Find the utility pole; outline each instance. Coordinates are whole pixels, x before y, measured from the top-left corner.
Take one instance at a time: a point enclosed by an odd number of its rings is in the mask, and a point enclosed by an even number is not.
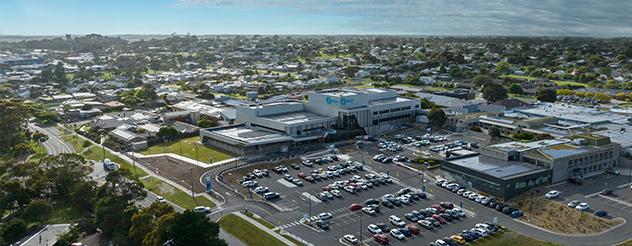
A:
[[[130,143],[129,151],[131,152],[132,158],[131,158],[133,163],[134,171],[135,175],[138,176],[136,168],[134,156],[134,152],[131,144]]]
[[[360,216],[360,220],[359,237],[360,240],[359,241],[361,244],[363,240],[362,236],[363,226],[363,214],[362,210],[359,210]]]
[[[196,158],[196,164],[199,166],[198,150],[198,146],[196,142],[195,146]]]
[[[105,153],[105,145],[104,147],[105,138],[103,134],[101,134],[101,139],[100,143],[101,141],[102,151],[103,156],[102,159],[102,163],[104,163],[105,157],[106,156]]]
[[[166,139],[164,135],[163,138],[163,154],[166,154]]]
[[[191,195],[194,200],[195,198],[194,194],[193,179],[193,169],[192,167],[189,169],[190,173],[190,179],[191,191]]]
[[[309,216],[311,219],[312,215],[312,207],[311,194],[309,198],[308,197],[309,211]]]

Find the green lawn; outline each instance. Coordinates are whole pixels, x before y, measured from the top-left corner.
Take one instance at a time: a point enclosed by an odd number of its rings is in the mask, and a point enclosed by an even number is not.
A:
[[[49,154],[48,153],[45,147],[40,143],[34,141],[30,141],[29,144],[30,148],[31,147],[34,152],[34,154],[29,159],[36,162],[45,157]]]
[[[169,201],[174,203],[186,209],[192,209],[197,206],[207,206],[212,207],[216,206],[213,202],[206,198],[201,196],[199,196],[193,199],[190,194],[183,191],[154,177],[149,177],[141,180],[145,187],[147,189],[163,197]]]
[[[149,175],[145,171],[138,167],[134,172],[134,167],[132,163],[128,163],[116,155],[106,150],[105,153],[105,158],[107,158],[114,162],[115,162],[121,165],[121,168],[129,170],[132,174],[137,173],[137,177],[143,177]],[[97,160],[99,161],[103,159],[103,151],[101,147],[94,145],[85,150],[85,152],[81,155],[85,158],[91,160]]]
[[[555,246],[557,245],[549,242],[540,241],[522,234],[517,233],[512,231],[502,231],[504,232],[499,232],[490,237],[480,239],[474,242],[470,243],[470,245],[498,246],[512,245],[513,246]]]
[[[532,103],[536,101],[537,100],[536,98],[532,96],[528,96],[516,94],[508,94],[510,98],[518,99],[519,100],[526,103]]]
[[[74,134],[63,135],[62,139],[66,142],[70,143],[73,147],[76,153],[80,153],[84,150],[84,146],[91,147],[92,145],[91,143],[83,138],[78,136]]]
[[[243,212],[241,213],[255,220],[261,224],[271,229],[277,227],[264,219],[259,217],[254,217],[252,212],[246,212],[248,213]]]
[[[573,86],[577,86],[586,87],[588,86],[584,83],[577,82],[573,81],[553,80],[549,80],[559,86],[569,85]],[[505,77],[509,78],[524,79],[529,80],[529,81],[538,79],[539,78],[529,76],[519,75],[515,75],[512,74],[508,75],[503,75],[499,77],[503,78]]]
[[[196,150],[195,146],[197,145],[197,152],[198,160],[202,162],[209,163],[212,161],[215,162],[232,158],[229,154],[220,151],[198,143],[200,137],[198,136],[182,139],[176,141],[168,142],[166,146],[163,151],[163,144],[156,145],[151,147],[141,153],[146,155],[153,154],[162,154],[165,149],[167,153],[172,153],[184,156],[196,160]]]
[[[241,218],[233,214],[229,214],[220,219],[219,224],[222,229],[234,236],[240,240],[247,245],[252,246],[264,245],[269,246],[282,246],[285,244],[271,235],[264,231],[260,229]]]

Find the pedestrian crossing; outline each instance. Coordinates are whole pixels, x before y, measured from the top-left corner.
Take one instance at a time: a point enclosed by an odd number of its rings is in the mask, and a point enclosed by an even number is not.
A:
[[[283,230],[296,226],[297,226],[301,224],[299,221],[294,221],[296,222],[293,222],[279,226],[274,229]]]

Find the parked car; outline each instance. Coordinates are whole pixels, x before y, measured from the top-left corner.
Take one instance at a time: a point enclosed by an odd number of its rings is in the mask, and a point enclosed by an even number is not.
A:
[[[425,220],[420,220],[416,222],[420,225],[420,226],[430,230],[434,228],[434,225],[430,221],[423,219]]]
[[[570,201],[567,205],[569,207],[573,208],[580,204],[580,201],[576,200],[574,200]]]
[[[552,199],[559,197],[560,192],[556,190],[552,190],[550,191],[545,194],[545,198]]]
[[[611,195],[613,194],[613,190],[611,189],[605,189],[601,191],[600,194],[603,195]]]
[[[382,233],[382,231],[378,226],[374,224],[370,224],[367,228],[370,233],[374,234],[378,234]]]
[[[405,237],[403,233],[397,228],[395,228],[390,230],[390,235],[399,240],[401,240],[405,239]]]
[[[585,211],[590,209],[590,207],[588,203],[584,202],[583,202],[579,204],[574,208],[581,211]]]
[[[600,211],[597,211],[593,214],[596,216],[600,217],[604,217],[608,216],[608,213],[607,212],[603,210],[598,210]]]
[[[263,199],[269,200],[278,199],[280,197],[279,193],[273,192],[267,192],[269,193],[264,193],[263,197],[265,198]]]
[[[385,245],[389,243],[389,242],[388,238],[386,234],[375,234],[373,237],[376,241],[382,245]]]
[[[352,211],[356,211],[362,209],[363,207],[362,205],[355,203],[353,204],[351,204],[350,209]]]
[[[394,215],[391,215],[389,218],[389,222],[394,225],[398,227],[402,227],[405,226],[405,222],[400,218]]]
[[[356,244],[358,243],[358,239],[353,235],[349,234],[347,234],[343,236],[344,240],[352,244]]]

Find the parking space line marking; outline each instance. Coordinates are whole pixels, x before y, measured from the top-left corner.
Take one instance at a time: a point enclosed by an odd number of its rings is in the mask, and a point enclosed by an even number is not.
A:
[[[300,193],[303,195],[303,196],[311,200],[312,202],[317,203],[321,203],[322,201],[314,196],[307,192]]]
[[[599,195],[600,197],[613,201],[613,202],[622,204],[627,206],[632,207],[632,204],[627,202],[623,201],[613,198],[601,195]]]

